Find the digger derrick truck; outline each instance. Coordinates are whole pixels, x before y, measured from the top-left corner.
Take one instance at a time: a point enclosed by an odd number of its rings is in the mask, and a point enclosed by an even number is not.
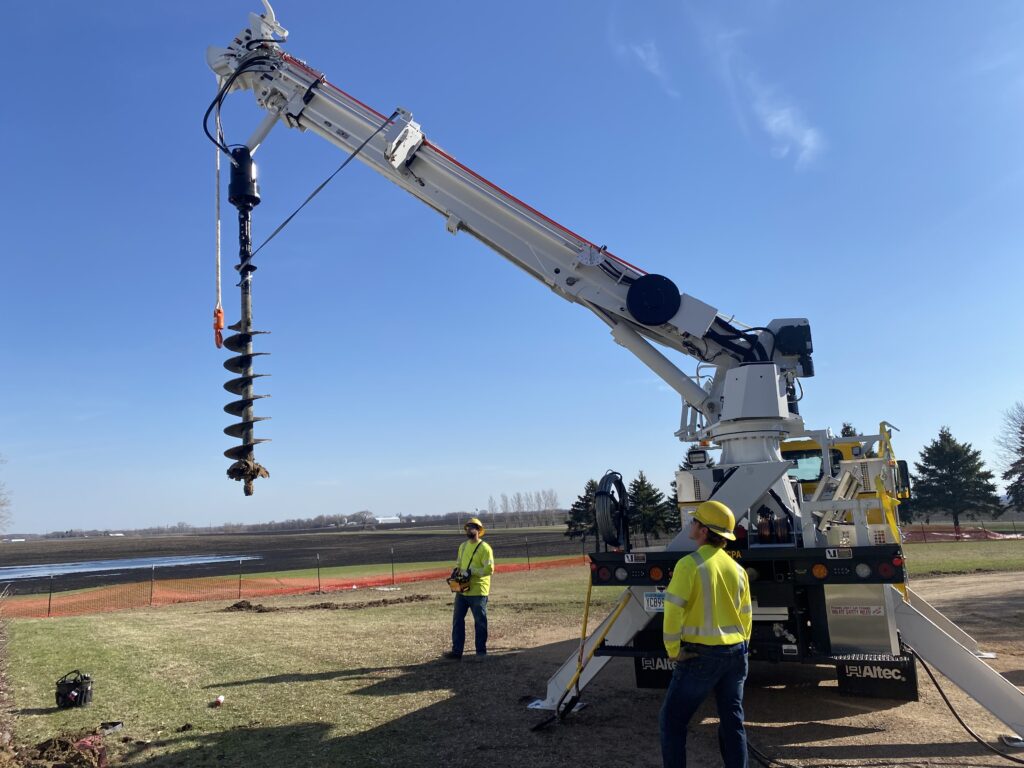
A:
[[[328,82],[322,73],[282,49],[288,35],[266,0],[263,14],[250,13],[248,25],[225,47],[210,47],[206,59],[219,80],[216,108],[231,91],[250,90],[266,115],[245,145],[228,146],[219,132],[214,142],[233,160],[229,199],[239,208],[242,314],[228,348],[240,354],[224,365],[240,376],[225,386],[242,398],[224,409],[243,420],[224,431],[243,443],[225,453],[235,461],[229,475],[248,484],[267,473],[255,460],[255,380],[251,299],[245,285],[254,272],[247,217],[258,200],[251,156],[277,123],[319,135],[439,213],[448,232],[476,238],[562,298],[592,312],[613,337],[681,397],[681,420],[675,436],[694,446],[677,478],[678,504],[683,512],[710,498],[721,501],[735,512],[739,537],[728,551],[749,571],[754,609],[750,652],[754,660],[835,665],[843,689],[856,694],[916,698],[915,665],[908,648],[938,668],[1021,737],[1024,733],[1024,694],[986,665],[976,642],[909,589],[895,509],[907,489],[884,421],[877,434],[836,438],[827,430],[807,429],[798,410],[800,381],[814,376],[812,335],[806,318],[779,318],[758,326],[744,325],[677,287],[669,277],[650,274],[557,223],[468,168],[429,139],[405,108],[384,116]],[[612,473],[603,478],[595,511],[606,551],[591,554],[591,585],[623,588],[617,609],[600,623],[548,681],[546,695],[530,706],[559,712],[573,691],[572,702],[612,657],[632,657],[640,685],[661,685],[672,665],[661,645],[661,595],[678,560],[693,548],[684,531],[659,550],[629,547],[629,510],[620,478]],[[669,354],[697,361],[697,376],[686,375]],[[819,449],[819,471],[812,480],[800,472]],[[804,440],[799,458],[783,456],[785,441]],[[708,449],[721,450],[717,464],[708,461]]]

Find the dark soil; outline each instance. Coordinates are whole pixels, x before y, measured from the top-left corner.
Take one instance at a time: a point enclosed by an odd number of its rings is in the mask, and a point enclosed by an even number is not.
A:
[[[262,604],[253,604],[246,600],[239,601],[223,609],[222,612],[244,612],[259,613],[316,610],[353,610],[382,607],[390,605],[428,601],[434,599],[431,595],[412,594],[395,598],[384,598],[372,601],[344,603],[324,602],[302,606],[266,606]]]
[[[62,734],[45,740],[32,747],[17,750],[7,748],[0,752],[0,765],[4,768],[105,768],[109,765],[102,735],[95,732],[84,732],[76,735]]]
[[[203,555],[259,556],[257,560],[159,568],[154,571],[139,569],[62,575],[55,577],[51,586],[49,578],[19,580],[11,583],[12,592],[23,594],[68,590],[158,579],[195,577],[282,571],[322,567],[454,560],[456,550],[462,538],[458,531],[445,530],[411,533],[401,531],[379,532],[345,532],[332,530],[319,532],[258,534],[215,534],[182,536],[120,537],[96,537],[85,539],[36,540],[2,545],[3,565],[10,566],[134,558]],[[580,542],[566,538],[563,527],[552,526],[550,530],[525,534],[517,529],[490,529],[486,535],[499,558],[552,556],[582,553]]]

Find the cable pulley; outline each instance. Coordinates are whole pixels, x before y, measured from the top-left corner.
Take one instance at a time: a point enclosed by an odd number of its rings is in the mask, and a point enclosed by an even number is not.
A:
[[[629,514],[628,499],[621,474],[609,470],[601,479],[594,500],[595,513],[598,530],[602,538],[607,545],[629,551]]]

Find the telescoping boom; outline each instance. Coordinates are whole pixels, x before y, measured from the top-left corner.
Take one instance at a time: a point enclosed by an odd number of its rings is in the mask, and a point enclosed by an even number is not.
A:
[[[231,202],[239,209],[242,317],[225,345],[238,354],[225,364],[239,376],[226,386],[240,398],[225,409],[242,420],[224,431],[243,442],[226,453],[235,461],[228,474],[247,483],[267,473],[255,460],[254,370],[250,283],[253,271],[248,215],[259,201],[252,155],[277,123],[316,134],[353,156],[440,214],[449,234],[468,233],[566,300],[588,309],[610,329],[611,335],[682,397],[682,418],[675,435],[683,442],[699,442],[676,477],[678,509],[686,512],[708,498],[723,502],[735,513],[737,538],[728,550],[748,570],[754,606],[750,653],[755,660],[834,664],[842,686],[863,695],[916,698],[913,651],[941,670],[1020,736],[1024,736],[1024,695],[985,664],[975,642],[908,588],[895,507],[907,496],[906,474],[893,454],[890,425],[881,423],[878,434],[836,438],[828,429],[806,429],[797,407],[799,379],[814,376],[810,325],[805,318],[781,318],[754,327],[741,324],[679,288],[670,278],[646,272],[549,218],[470,169],[427,138],[409,111],[399,108],[386,117],[328,82],[323,74],[281,49],[288,36],[266,0],[264,14],[250,14],[249,23],[227,47],[208,48],[207,59],[221,86],[206,119],[233,90],[250,90],[267,115],[245,144],[228,146],[219,130],[210,136],[232,160]],[[603,540],[616,549],[592,554],[592,585],[625,587],[619,606],[551,678],[537,708],[559,710],[572,689],[571,702],[612,656],[633,657],[639,685],[662,685],[671,666],[661,645],[661,594],[679,557],[693,546],[683,532],[661,550],[630,551],[627,535],[629,512],[618,475],[611,473],[596,516]],[[697,363],[698,376],[686,375],[669,355]],[[710,462],[705,447],[722,450],[717,463]]]

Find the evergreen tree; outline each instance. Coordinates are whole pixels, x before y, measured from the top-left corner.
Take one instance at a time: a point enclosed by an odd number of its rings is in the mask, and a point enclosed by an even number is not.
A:
[[[667,509],[665,494],[656,488],[646,477],[644,473],[640,471],[638,477],[631,482],[627,492],[629,505],[635,517],[635,525],[639,532],[643,534],[644,546],[649,546],[649,536],[659,539],[662,532],[666,531],[665,520]]]
[[[849,422],[843,422],[840,432],[840,437],[853,437],[859,434],[857,429]]]
[[[567,529],[564,534],[571,539],[581,537],[584,548],[586,545],[586,539],[589,534],[597,537],[596,516],[594,510],[594,501],[598,488],[598,483],[592,479],[587,481],[582,493],[570,507],[569,516],[566,520]]]
[[[937,438],[922,450],[919,462],[915,462],[916,476],[912,509],[917,516],[925,516],[941,512],[951,515],[958,537],[960,528],[960,518],[977,519],[980,514],[990,514],[994,519],[1004,511],[993,481],[993,473],[985,469],[979,451],[972,448],[971,444],[958,442],[947,427],[942,427]]]
[[[1018,512],[1024,512],[1024,403],[1018,402],[1004,414],[1005,419],[1003,429],[997,440],[1001,449],[1002,479],[1009,482],[1006,487],[1009,505]]]

